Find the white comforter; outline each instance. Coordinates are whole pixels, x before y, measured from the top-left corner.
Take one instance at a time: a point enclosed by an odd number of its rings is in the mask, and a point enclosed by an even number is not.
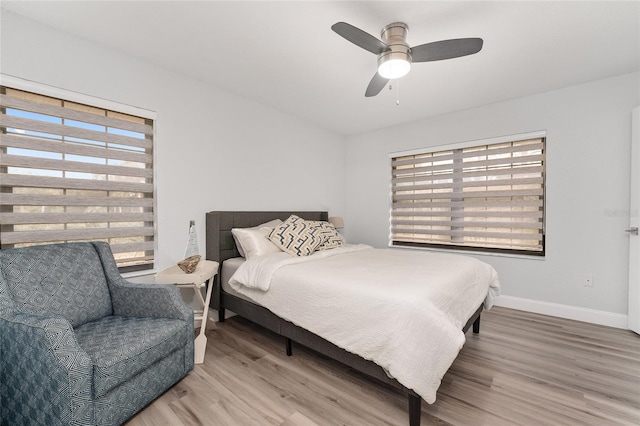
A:
[[[287,320],[318,335],[340,347],[374,362],[384,368],[388,374],[406,387],[415,391],[428,403],[433,403],[442,378],[463,346],[465,339],[461,329],[483,300],[488,310],[499,293],[499,284],[496,271],[488,264],[467,256],[408,250],[376,249],[363,245],[351,245],[341,248],[318,252],[308,257],[293,257],[285,253],[277,253],[251,259],[244,262],[230,279],[232,288]]]

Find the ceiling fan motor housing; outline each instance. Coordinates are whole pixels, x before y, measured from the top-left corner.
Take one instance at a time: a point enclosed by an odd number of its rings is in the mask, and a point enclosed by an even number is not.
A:
[[[390,49],[383,52],[378,55],[378,68],[381,75],[386,78],[400,78],[396,75],[385,75],[385,68],[395,67],[396,69],[390,72],[397,72],[398,67],[404,68],[400,72],[408,73],[412,59],[409,46],[406,41],[408,30],[407,24],[400,22],[396,22],[388,25],[381,30],[381,39]]]

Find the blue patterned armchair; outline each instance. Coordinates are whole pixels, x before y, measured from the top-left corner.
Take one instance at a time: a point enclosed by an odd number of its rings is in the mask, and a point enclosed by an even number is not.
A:
[[[125,281],[119,274],[109,244],[99,243],[69,243],[0,250],[0,424],[5,425],[119,425],[170,387],[193,369],[194,355],[193,341],[194,335],[193,311],[183,302],[177,289],[170,285],[136,284]]]

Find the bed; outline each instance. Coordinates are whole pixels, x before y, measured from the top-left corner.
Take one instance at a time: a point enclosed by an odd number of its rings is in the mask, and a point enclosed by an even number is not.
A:
[[[229,287],[226,282],[229,278],[229,272],[224,270],[226,265],[233,265],[232,270],[236,270],[242,262],[231,231],[235,228],[250,228],[277,219],[284,221],[293,214],[307,220],[318,221],[325,221],[329,218],[327,212],[245,212],[221,211],[206,213],[206,259],[218,261],[222,267],[216,277],[211,306],[219,311],[220,321],[224,321],[225,310],[229,310],[284,337],[287,355],[292,355],[292,342],[306,346],[371,377],[399,389],[407,395],[409,410],[409,425],[414,426],[420,425],[422,395],[412,389],[418,389],[412,382],[409,387],[407,378],[400,375],[401,379],[390,377],[389,368],[384,368],[372,361],[369,354],[363,355],[357,351],[353,353],[335,344],[329,341],[335,339],[319,337],[324,333],[316,333],[309,331],[312,327],[301,327],[295,324],[305,323],[285,315],[278,315],[251,299],[249,290],[246,295],[240,294]],[[459,324],[464,333],[473,326],[473,333],[479,333],[480,317],[484,304],[484,299],[477,304],[473,305],[467,320]],[[371,252],[364,247],[347,251],[363,252],[360,256],[370,256]]]

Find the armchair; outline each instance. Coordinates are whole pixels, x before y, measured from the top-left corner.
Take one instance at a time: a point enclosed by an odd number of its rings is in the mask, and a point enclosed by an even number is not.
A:
[[[0,425],[119,425],[169,388],[194,368],[194,332],[193,311],[183,302],[177,289],[170,285],[129,283],[120,276],[108,243],[67,243],[0,250]]]

